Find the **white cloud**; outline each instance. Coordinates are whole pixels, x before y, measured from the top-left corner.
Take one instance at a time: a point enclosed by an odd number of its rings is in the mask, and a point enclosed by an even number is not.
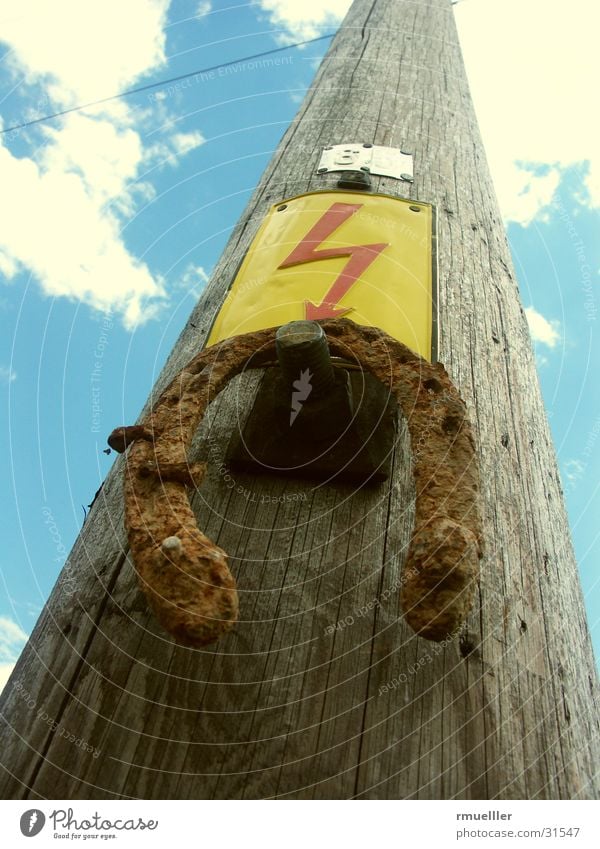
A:
[[[153,196],[150,184],[135,182],[151,154],[132,125],[136,116],[125,102],[111,102],[92,114],[74,113],[52,125],[42,125],[33,132],[43,136],[43,144],[28,157],[15,155],[2,139],[0,151],[0,272],[9,279],[25,268],[33,272],[46,294],[71,298],[101,310],[120,312],[129,327],[154,315],[165,298],[164,283],[127,249],[121,232],[124,216],[133,214],[138,200]],[[44,83],[51,98],[43,112],[55,107],[109,95],[132,84],[141,75],[164,64],[165,24],[169,0],[108,0],[96,6],[76,0],[58,0],[50,5],[40,0],[12,0],[4,5],[1,37],[12,49],[7,63],[25,81],[18,90],[25,96],[32,96],[31,84]],[[173,142],[183,154],[198,144],[197,134],[179,134]]]
[[[196,13],[196,17],[201,17],[205,16],[211,12],[213,7],[211,0],[200,0],[197,6]]]
[[[9,257],[15,267],[26,267],[35,274],[47,294],[76,299],[101,310],[115,310],[122,313],[128,327],[152,314],[148,301],[163,297],[163,286],[152,277],[146,265],[136,260],[124,246],[120,232],[120,220],[103,204],[112,199],[128,204],[132,197],[125,187],[126,176],[134,171],[141,160],[141,151],[129,135],[111,135],[115,130],[105,122],[96,122],[100,133],[114,144],[109,144],[106,158],[100,146],[92,145],[92,150],[81,149],[78,156],[73,145],[82,125],[91,122],[86,116],[70,116],[65,130],[53,132],[54,143],[49,145],[36,164],[32,159],[15,157],[4,147],[0,147],[0,186],[0,250]],[[110,170],[110,158],[120,150],[124,153],[120,167]],[[67,137],[62,145],[63,131]]]
[[[111,95],[142,74],[165,63],[165,24],[169,0],[103,0],[102,4],[72,0],[3,0],[1,39],[13,49],[8,61],[19,75],[25,70],[28,79],[34,76],[48,81],[50,97],[71,104]]]
[[[494,181],[504,219],[526,226],[535,218],[541,215],[543,210],[550,206],[561,179],[561,169],[558,163],[545,174],[538,173],[538,169],[534,167],[529,167],[524,163],[504,161],[489,165],[493,170]]]
[[[587,466],[581,461],[577,459],[571,459],[565,461],[563,464],[563,476],[571,488],[583,477]]]
[[[0,382],[5,383],[10,383],[16,380],[17,375],[15,371],[10,367],[0,365]]]
[[[581,164],[581,182],[589,193],[589,203],[600,206],[600,122],[595,108],[597,81],[600,77],[600,52],[597,48],[597,33],[600,26],[600,5],[586,0],[572,0],[567,5],[561,0],[479,0],[455,5],[455,15],[477,115],[503,215],[506,219],[527,225],[548,205],[565,168]],[[531,167],[538,162],[551,167],[543,170]]]
[[[17,264],[13,258],[5,254],[0,250],[0,275],[10,279],[17,271]]]
[[[166,137],[165,140],[157,142],[147,150],[147,159],[152,160],[159,166],[167,165],[178,166],[180,158],[205,143],[205,138],[200,131],[176,133]]]
[[[526,307],[525,313],[533,341],[544,345],[550,348],[554,348],[561,339],[560,329],[559,321],[547,319],[533,307]]]
[[[7,616],[0,616],[0,694],[15,667],[15,662],[21,653],[23,647],[27,641],[27,635],[23,629],[12,619]]]
[[[5,616],[0,616],[0,694],[14,669],[15,663],[27,640],[27,635],[19,625],[13,620]]]
[[[92,200],[99,206],[104,204],[128,191],[129,182],[134,180],[143,157],[142,143],[139,135],[130,128],[92,118],[80,113],[68,115],[59,131],[49,127],[44,128],[44,133],[50,144],[43,148],[38,160],[44,171],[68,174],[76,174],[81,177]]]
[[[195,130],[194,132],[180,133],[174,135],[171,140],[176,153],[179,155],[183,155],[198,147],[204,143],[205,139],[201,132]]]
[[[207,283],[209,279],[209,275],[206,271],[203,266],[195,266],[193,265],[189,267],[184,275],[183,279],[185,283],[189,283],[190,281],[199,280],[204,283]]]
[[[27,635],[19,625],[13,620],[5,616],[0,616],[0,663],[14,663],[21,651],[27,639]]]
[[[209,275],[203,267],[199,265],[190,264],[186,269],[182,275],[179,282],[179,288],[186,290],[193,298],[197,299],[204,289],[209,279]]]
[[[9,678],[13,671],[15,663],[7,664],[0,663],[0,693],[1,693]]]
[[[291,39],[306,40],[324,34],[325,26],[334,26],[338,24],[347,12],[351,4],[351,0],[299,0],[256,0],[256,5],[266,13],[274,26],[283,28]]]

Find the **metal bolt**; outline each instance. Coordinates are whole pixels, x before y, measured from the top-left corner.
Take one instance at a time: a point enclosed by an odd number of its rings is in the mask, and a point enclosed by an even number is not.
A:
[[[361,166],[361,170],[365,172],[370,173],[370,168],[367,166]]]
[[[413,182],[413,178],[410,174],[406,173],[403,173],[400,175],[402,180],[409,182]]]
[[[178,536],[169,536],[162,541],[161,550],[167,558],[175,560],[179,558],[182,553],[183,548],[181,540]]]
[[[287,204],[283,204],[277,207],[277,211],[283,211],[287,208]]]
[[[322,328],[317,322],[305,320],[291,322],[278,328],[275,336],[277,357],[286,383],[292,388],[294,381],[299,380],[302,372],[309,371],[313,397],[318,397],[329,391],[335,385],[335,377],[330,358],[327,338]]]
[[[410,205],[409,208],[411,211],[416,212],[420,212],[421,210],[422,209],[418,206],[414,205]]]
[[[374,146],[370,143],[363,143],[363,148],[371,148]]]
[[[317,173],[323,173],[327,171],[328,170],[327,167],[320,167],[319,169],[318,167]]]

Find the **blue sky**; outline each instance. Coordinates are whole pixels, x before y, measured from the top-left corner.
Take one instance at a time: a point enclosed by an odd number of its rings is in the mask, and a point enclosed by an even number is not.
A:
[[[277,65],[237,64],[229,68],[0,136],[0,312],[5,330],[0,338],[0,414],[7,461],[0,506],[6,521],[0,591],[0,686],[6,679],[80,529],[84,513],[114,459],[102,453],[107,435],[116,424],[134,421],[234,225],[301,100],[328,41],[281,53]],[[597,580],[600,459],[600,410],[595,369],[598,362],[600,143],[593,85],[600,72],[594,40],[600,15],[590,0],[571,0],[567,20],[562,2],[465,0],[454,6],[472,90],[534,340],[542,388],[556,444],[596,652],[600,658],[600,587]],[[69,0],[5,0],[0,18],[0,114],[3,128],[136,86],[237,59],[334,30],[347,6],[346,0],[261,0],[240,4],[203,0],[106,0],[101,5]]]

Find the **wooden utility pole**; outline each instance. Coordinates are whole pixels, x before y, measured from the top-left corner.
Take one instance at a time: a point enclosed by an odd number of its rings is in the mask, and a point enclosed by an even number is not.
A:
[[[324,145],[366,141],[414,153],[414,183],[373,176],[373,190],[436,204],[439,224],[440,358],[463,396],[475,428],[479,448],[486,550],[476,604],[462,633],[445,646],[416,637],[402,619],[397,582],[412,525],[413,493],[406,428],[400,427],[391,479],[378,486],[356,490],[350,484],[316,487],[300,480],[235,474],[234,488],[221,462],[238,420],[249,412],[261,374],[242,374],[215,402],[195,444],[194,459],[209,458],[209,475],[193,498],[199,527],[228,552],[241,595],[241,619],[229,636],[202,651],[175,645],[150,615],[127,556],[122,493],[123,458],[116,463],[2,697],[1,796],[13,798],[483,798],[596,798],[598,727],[596,674],[555,457],[540,395],[526,322],[467,86],[450,3],[446,0],[356,0],[334,41],[297,116],[286,133],[159,380],[162,388],[203,345],[214,315],[256,230],[272,204],[308,191],[336,187],[339,175],[315,173]]]

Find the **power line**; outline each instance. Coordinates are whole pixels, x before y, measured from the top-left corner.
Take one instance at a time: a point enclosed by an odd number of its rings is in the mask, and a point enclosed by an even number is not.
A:
[[[171,84],[198,74],[209,73],[218,69],[250,61],[295,48],[310,44],[333,37],[333,33],[261,52],[239,59],[233,60],[202,69],[192,71],[161,81],[150,83],[93,101],[77,105],[70,108],[1,129],[0,135],[13,131],[18,130],[74,112],[97,105],[128,96]]]

